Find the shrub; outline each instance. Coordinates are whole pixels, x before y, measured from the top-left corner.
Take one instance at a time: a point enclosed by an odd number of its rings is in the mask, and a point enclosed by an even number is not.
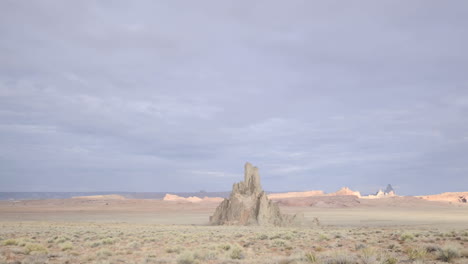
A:
[[[426,251],[430,253],[435,252],[440,250],[440,247],[436,245],[428,245],[425,247]]]
[[[382,262],[382,264],[396,264],[398,263],[398,259],[394,257],[389,256],[389,257],[384,258]]]
[[[109,238],[108,238],[101,240],[101,243],[104,245],[111,245],[115,243],[115,239]]]
[[[174,247],[176,248],[170,248],[166,249],[166,252],[169,253],[174,253],[178,254],[183,250],[179,247]]]
[[[355,247],[356,252],[358,250],[360,250],[365,248],[367,247],[363,244],[356,244]]]
[[[409,259],[413,261],[419,259],[424,259],[426,257],[427,253],[426,249],[422,249],[418,248],[416,249],[408,249],[407,252]]]
[[[113,254],[110,250],[106,249],[102,249],[98,251],[97,254],[98,257],[105,258],[112,256]]]
[[[48,252],[46,248],[43,246],[39,244],[27,244],[25,247],[25,253],[28,254],[32,252],[39,252],[46,253]]]
[[[101,243],[97,241],[89,243],[89,246],[93,248],[97,247],[101,245]]]
[[[354,256],[347,254],[349,253],[345,253],[341,252],[343,253],[335,253],[334,255],[324,258],[322,262],[324,264],[355,264],[356,262],[356,260]]]
[[[131,242],[128,246],[133,249],[137,249],[141,247],[141,244],[135,241]]]
[[[57,243],[63,243],[70,240],[68,237],[55,237]]]
[[[317,258],[315,254],[311,252],[307,252],[309,253],[305,253],[304,259],[309,263],[317,263]]]
[[[409,240],[413,240],[414,238],[413,234],[409,233],[404,233],[400,236],[400,240],[403,241]]]
[[[22,246],[22,247],[26,246],[26,244],[30,243],[28,242],[33,242],[33,241],[29,239],[23,239],[25,238],[18,240],[17,239],[17,244],[18,246]]]
[[[61,243],[60,247],[62,251],[65,251],[73,249],[73,246],[71,242],[66,242],[62,244]]]
[[[231,249],[231,245],[229,244],[224,244],[220,246],[220,248],[226,251],[229,251],[227,250]]]
[[[361,259],[363,264],[371,264],[376,263],[377,259],[377,253],[375,249],[373,248],[364,248],[362,251]]]
[[[184,252],[177,260],[177,264],[192,264],[196,263],[196,261],[192,253],[188,252]]]
[[[244,255],[242,249],[239,247],[237,246],[233,248],[230,254],[230,258],[233,259],[243,259],[244,257]]]
[[[195,252],[193,255],[195,259],[202,260],[216,260],[217,258],[217,252],[212,250],[208,251],[204,250],[200,252]]]
[[[13,245],[11,246],[15,246],[18,245],[18,241],[14,239],[10,239],[3,241],[3,245],[8,246]]]
[[[450,262],[454,259],[460,257],[460,252],[459,248],[453,245],[447,245],[443,247],[438,251],[437,259],[446,262]]]
[[[325,235],[324,234],[320,234],[319,238],[317,239],[320,241],[329,240],[329,238]]]
[[[275,239],[272,244],[275,247],[284,247],[288,244],[287,243],[285,240],[279,239]]]

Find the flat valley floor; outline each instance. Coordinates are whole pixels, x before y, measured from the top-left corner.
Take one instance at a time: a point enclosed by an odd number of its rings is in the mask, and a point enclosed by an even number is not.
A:
[[[0,201],[0,263],[179,263],[183,264],[198,263],[321,263],[332,264],[373,263],[382,264],[405,263],[449,263],[468,264],[468,206],[460,204],[436,203],[424,203],[394,200],[380,201],[364,201],[357,207],[333,207],[281,206],[282,212],[290,214],[299,212],[303,214],[310,224],[303,227],[290,227],[286,228],[268,227],[208,226],[208,220],[218,203],[183,203],[148,200],[64,199],[60,200]],[[313,223],[314,218],[318,219],[320,224]]]

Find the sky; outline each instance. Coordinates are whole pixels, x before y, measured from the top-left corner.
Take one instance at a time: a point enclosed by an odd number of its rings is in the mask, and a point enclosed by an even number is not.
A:
[[[263,188],[269,191],[323,190],[330,193],[344,186],[369,194],[391,183],[398,194],[411,195],[468,190],[468,2],[463,0],[443,1],[421,0],[363,1],[128,1],[28,1],[2,0],[0,4],[0,191],[137,191],[141,192],[228,191],[234,182],[242,180],[244,163],[248,161],[259,167]]]

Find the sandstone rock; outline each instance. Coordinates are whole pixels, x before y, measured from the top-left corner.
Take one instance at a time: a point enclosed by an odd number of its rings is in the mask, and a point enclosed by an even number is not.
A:
[[[115,194],[112,194],[108,195],[100,195],[82,196],[75,196],[71,198],[74,199],[80,199],[87,200],[85,199],[96,200],[124,200],[126,199],[124,196]]]
[[[295,192],[278,193],[274,193],[268,194],[268,198],[272,200],[286,199],[289,198],[308,197],[315,196],[322,196],[326,194],[323,191],[319,190],[312,190],[314,191]]]
[[[198,203],[205,202],[218,203],[222,201],[223,199],[224,198],[218,197],[206,197],[206,196],[202,198],[194,196],[188,197],[187,198],[176,195],[170,194],[166,194],[164,198],[163,199],[164,201],[173,202],[181,202]]]
[[[225,199],[217,208],[214,214],[210,218],[210,223],[214,225],[250,225],[277,226],[300,225],[303,221],[303,216],[299,215],[290,216],[281,214],[280,210],[277,204],[270,201],[261,186],[258,168],[254,167],[249,163],[245,163],[244,181],[234,184],[229,199]]]
[[[164,201],[177,202],[200,202],[202,199],[198,197],[192,197],[186,198],[176,195],[170,194],[166,194],[164,198],[163,199]]]
[[[467,203],[468,192],[448,192],[444,193],[434,195],[420,196],[417,196],[421,198],[430,201],[440,201],[458,203]]]
[[[331,196],[346,196],[351,195],[359,197],[361,197],[361,195],[359,191],[354,191],[348,188],[348,187],[344,187],[334,193],[328,194]]]

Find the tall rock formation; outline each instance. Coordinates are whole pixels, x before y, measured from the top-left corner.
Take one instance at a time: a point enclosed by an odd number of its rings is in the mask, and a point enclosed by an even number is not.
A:
[[[285,226],[295,224],[300,224],[304,220],[299,216],[282,215],[277,204],[270,201],[261,186],[258,168],[254,167],[249,163],[245,163],[244,181],[234,184],[229,199],[225,199],[217,208],[213,216],[210,217],[210,223],[214,225],[251,225],[274,226]]]
[[[387,194],[393,193],[394,195],[395,193],[395,192],[391,184],[388,184],[384,192]]]

